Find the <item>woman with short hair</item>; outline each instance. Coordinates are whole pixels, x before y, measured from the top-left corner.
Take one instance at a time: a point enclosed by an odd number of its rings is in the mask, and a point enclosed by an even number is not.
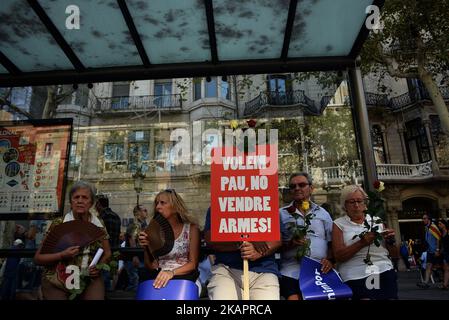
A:
[[[335,258],[337,262],[337,268],[343,281],[353,290],[353,300],[378,299],[397,299],[397,277],[392,262],[389,257],[389,253],[384,244],[378,247],[373,243],[376,238],[375,232],[367,232],[361,237],[358,236],[363,232],[367,230],[364,223],[366,220],[371,225],[371,219],[378,220],[378,217],[371,217],[366,215],[368,196],[361,186],[351,185],[343,189],[341,195],[341,205],[346,214],[334,221],[332,233],[332,245]],[[394,231],[390,229],[384,229],[382,224],[373,223],[378,226],[384,239],[389,239],[394,236]],[[372,266],[364,262],[368,252],[368,247]]]
[[[90,222],[104,231],[104,237],[90,244],[83,249],[78,246],[71,246],[60,252],[54,253],[41,253],[42,245],[37,251],[34,258],[35,264],[45,266],[45,269],[42,281],[42,290],[43,298],[47,300],[68,300],[71,293],[63,279],[69,275],[65,273],[67,266],[72,265],[79,267],[81,273],[84,269],[88,270],[89,278],[89,283],[80,295],[80,299],[85,300],[103,300],[105,293],[104,283],[101,275],[101,271],[94,266],[88,268],[99,247],[104,250],[99,263],[104,263],[108,262],[111,256],[111,251],[109,241],[109,237],[103,222],[96,216],[89,211],[94,204],[95,194],[95,190],[88,182],[80,181],[74,184],[69,192],[71,209],[63,218],[58,218],[53,221],[48,230],[46,237],[58,225],[75,220],[81,220]],[[44,238],[42,244],[46,243]]]

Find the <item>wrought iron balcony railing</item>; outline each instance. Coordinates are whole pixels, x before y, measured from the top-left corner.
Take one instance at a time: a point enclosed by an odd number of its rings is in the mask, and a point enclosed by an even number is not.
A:
[[[284,92],[276,91],[266,91],[260,92],[260,94],[245,104],[245,108],[244,113],[245,116],[253,115],[253,116],[262,111],[265,107],[272,106],[291,106],[300,105],[304,107],[307,112],[312,113],[319,113],[320,110],[317,110],[314,101],[305,95],[305,92],[302,90],[297,90],[293,91],[288,91]]]
[[[369,92],[365,92],[365,98],[367,106],[379,106],[386,107],[393,111],[401,110],[401,109],[412,105],[417,102],[427,100],[431,100],[430,96],[428,92],[425,88],[420,87],[395,97],[389,98],[387,94],[381,94]],[[449,100],[449,86],[440,86],[439,89],[442,95],[444,100]],[[332,101],[333,96],[323,96],[320,103],[322,110]]]
[[[427,100],[431,100],[430,95],[425,88],[415,88],[415,89],[401,95],[394,97],[390,99],[390,108],[394,111],[399,110],[403,108],[413,104],[420,101]],[[440,86],[439,89],[441,93],[444,100],[449,100],[449,86]]]
[[[163,110],[171,110],[175,109],[178,110],[182,109],[182,100],[180,94],[172,94],[170,95],[155,95],[133,96],[110,97],[106,98],[97,98],[95,109],[96,112],[117,112],[117,113],[129,111],[140,111]]]
[[[365,96],[366,104],[372,106],[389,106],[389,104],[390,102],[388,97],[387,94],[381,94],[369,92],[365,92]]]

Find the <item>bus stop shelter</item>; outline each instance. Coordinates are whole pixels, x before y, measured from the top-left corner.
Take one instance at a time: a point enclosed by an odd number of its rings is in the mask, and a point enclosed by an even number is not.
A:
[[[66,0],[3,0],[0,5],[0,87],[33,86],[190,77],[318,71],[347,71],[350,84],[350,91],[355,119],[357,140],[360,148],[364,171],[365,183],[369,189],[376,177],[376,172],[369,131],[367,113],[360,70],[357,65],[357,58],[369,31],[365,22],[372,13],[369,6],[381,7],[384,1],[378,0],[260,0],[238,1],[186,0],[182,1],[168,0],[143,1],[133,0],[78,1]]]
[[[373,6],[382,7],[384,0],[250,0],[244,1],[222,0],[156,0],[152,1],[130,0],[105,0],[101,1],[83,0],[1,0],[0,7],[0,88],[140,80],[256,74],[285,73],[316,71],[347,71],[356,137],[362,161],[365,187],[369,190],[377,176],[371,140],[361,72],[357,64],[358,55],[369,33],[366,21],[372,18]],[[32,257],[34,250],[0,249],[0,256]],[[129,248],[128,256],[134,254],[133,249]],[[127,249],[120,252],[127,254]]]

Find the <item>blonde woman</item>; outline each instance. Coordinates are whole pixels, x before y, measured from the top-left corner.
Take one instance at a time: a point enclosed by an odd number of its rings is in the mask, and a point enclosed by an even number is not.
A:
[[[174,237],[174,244],[172,250],[167,254],[154,259],[148,255],[148,250],[144,250],[144,256],[145,266],[149,271],[148,279],[155,279],[153,286],[156,288],[164,288],[171,279],[185,279],[195,282],[199,275],[198,270],[200,243],[200,233],[197,225],[189,215],[183,200],[174,189],[167,189],[157,194],[154,203],[154,216],[161,214],[168,222],[173,231]],[[148,236],[144,231],[139,233],[139,242],[142,247],[149,246]]]
[[[374,232],[365,233],[362,238],[358,237],[363,231],[367,231],[364,225],[365,218],[371,225],[371,217],[366,215],[368,197],[366,193],[360,186],[355,185],[351,185],[346,187],[342,190],[341,197],[341,205],[346,214],[334,221],[332,233],[332,245],[335,258],[337,262],[337,268],[344,282],[353,290],[353,300],[378,299],[397,299],[397,277],[390,259],[388,250],[382,244],[379,248],[373,244],[376,237]],[[378,226],[385,240],[394,236],[394,231],[390,229],[384,229],[380,223]],[[368,251],[368,246],[370,251],[372,265],[368,265],[364,261]],[[377,220],[378,216],[373,218]]]

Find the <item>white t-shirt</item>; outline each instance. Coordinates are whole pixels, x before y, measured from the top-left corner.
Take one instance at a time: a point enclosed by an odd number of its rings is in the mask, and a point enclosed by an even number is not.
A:
[[[382,246],[378,247],[373,243],[370,247],[371,260],[373,264],[371,267],[364,262],[368,250],[368,246],[364,247],[356,253],[353,257],[346,261],[337,264],[337,269],[339,272],[343,281],[353,280],[366,278],[371,274],[378,274],[393,269],[392,263],[388,256],[388,252],[386,248]],[[359,241],[360,237],[352,238],[355,236],[366,230],[366,229],[363,223],[359,224],[350,220],[349,216],[346,215],[339,218],[334,221],[335,225],[342,231],[344,243],[347,246]],[[378,232],[383,231],[383,226],[380,224],[373,224],[379,226]],[[368,223],[371,223],[371,219],[368,215],[366,219]],[[380,218],[374,217],[375,221]]]

